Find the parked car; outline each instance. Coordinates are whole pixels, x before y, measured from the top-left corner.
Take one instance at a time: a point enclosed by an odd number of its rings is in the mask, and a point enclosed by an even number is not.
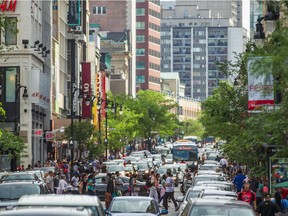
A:
[[[93,213],[90,215],[99,216],[104,216],[105,214],[103,207],[98,197],[97,196],[79,195],[75,196],[75,195],[66,194],[60,195],[53,194],[50,194],[46,195],[28,195],[22,196],[19,200],[17,204],[17,208],[22,208],[47,207],[51,208],[52,207],[63,207],[80,208],[84,208],[91,211]]]
[[[212,198],[216,199],[217,198],[222,199],[226,199],[237,200],[238,198],[237,193],[233,191],[221,190],[215,190],[218,188],[212,189],[207,188],[209,187],[205,187],[198,196],[198,198]]]
[[[9,182],[1,183],[0,186],[0,208],[5,208],[8,206],[15,205],[16,202],[17,204],[18,199],[22,197],[23,195],[40,194],[46,194],[50,193],[45,183],[41,182],[32,182],[27,181],[23,182]]]
[[[93,215],[91,210],[82,208],[61,207],[54,207],[46,208],[40,207],[37,207],[33,208],[24,208],[18,209],[16,208],[14,209],[1,212],[0,211],[0,216],[40,216],[38,215],[45,216],[68,216],[66,215],[73,216],[91,216]]]
[[[197,198],[199,199],[190,199],[187,204],[180,216],[196,216],[200,215],[211,216],[220,215],[247,216],[255,216],[255,213],[251,206],[245,202],[236,201],[236,200],[214,199],[201,199]]]
[[[139,215],[152,216],[159,216],[169,212],[165,211],[161,211],[156,202],[153,198],[149,197],[144,197],[146,198],[135,196],[123,196],[121,197],[115,197],[112,201],[108,210],[107,211],[107,215],[110,216],[123,215],[127,216],[131,215],[135,216]]]
[[[105,200],[105,194],[107,186],[106,177],[106,175],[97,175],[95,179],[96,179],[96,183],[95,187],[97,196],[98,196],[101,201]],[[121,187],[121,191],[123,196],[130,195],[129,188],[129,179],[131,178],[124,176],[120,176],[121,180],[123,181],[123,185]],[[145,186],[145,182],[143,182],[137,181],[137,185],[140,189],[139,194],[139,196],[147,196],[149,195],[149,191]]]
[[[41,181],[36,174],[32,171],[28,172],[17,172],[4,174],[1,178],[0,183],[7,182],[24,181]]]

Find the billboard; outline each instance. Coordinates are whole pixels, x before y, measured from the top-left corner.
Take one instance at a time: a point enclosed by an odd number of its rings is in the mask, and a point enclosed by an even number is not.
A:
[[[68,17],[68,26],[80,26],[81,24],[81,12],[80,8],[81,4],[80,5],[80,0],[69,0]]]
[[[82,62],[82,90],[84,101],[83,99],[82,106],[82,118],[84,119],[91,118],[91,108],[92,104],[88,103],[86,103],[85,97],[89,96],[90,98],[92,97],[91,92],[91,64],[88,62]]]
[[[282,187],[282,186],[286,188],[288,187],[288,158],[270,158],[270,166],[271,164],[270,172],[270,176],[271,180],[270,185],[273,192],[273,188],[278,187]]]
[[[247,63],[248,79],[248,111],[252,112],[254,111],[261,110],[263,105],[274,105],[274,99],[273,78],[271,64],[268,64],[266,60],[270,59],[266,57],[255,57],[253,58],[249,58]]]

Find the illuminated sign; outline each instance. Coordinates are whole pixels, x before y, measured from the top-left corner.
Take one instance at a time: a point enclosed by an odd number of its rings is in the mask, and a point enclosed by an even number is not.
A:
[[[3,0],[1,4],[0,2],[0,10],[3,12],[9,11],[11,12],[15,12],[16,8],[17,0]]]
[[[193,146],[174,146],[173,149],[176,150],[196,150],[195,146],[193,149]]]
[[[71,26],[80,26],[81,24],[81,13],[80,9],[81,3],[80,5],[80,0],[69,0],[68,17],[68,25]]]

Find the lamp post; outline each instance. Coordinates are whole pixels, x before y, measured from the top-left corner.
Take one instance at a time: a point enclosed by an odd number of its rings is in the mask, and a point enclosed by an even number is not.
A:
[[[20,83],[20,79],[19,81],[18,76],[16,73],[15,78],[15,109],[14,107],[15,111],[14,126],[14,135],[19,135],[18,120],[18,116],[19,118],[18,113],[17,106],[19,97],[20,89],[23,88],[24,88],[24,90],[22,96],[23,100],[27,100],[28,96],[28,93],[27,86],[21,85]],[[20,113],[20,110],[19,111]]]
[[[78,98],[81,103],[83,99],[82,90],[80,88],[74,87],[76,88],[72,89],[71,101],[70,106],[71,114],[70,112],[71,125],[70,123],[71,127],[71,132],[70,136],[71,135],[70,139],[69,144],[68,143],[70,150],[71,148],[71,160],[73,163],[74,157],[74,126],[73,124],[75,115],[74,111],[74,107],[73,104],[76,91],[80,91],[79,92]]]
[[[100,126],[101,118],[101,107],[103,102],[105,102],[105,108],[104,106],[105,114],[105,137],[104,141],[106,154],[106,160],[108,160],[108,116],[109,104],[111,104],[111,109],[113,113],[114,111],[114,118],[116,119],[117,108],[120,107],[119,113],[122,114],[123,110],[122,109],[122,105],[119,104],[114,101],[111,101],[107,99],[107,95],[106,93],[105,100],[98,98],[97,106],[98,110],[98,115],[99,129],[99,133],[101,133],[101,124]]]

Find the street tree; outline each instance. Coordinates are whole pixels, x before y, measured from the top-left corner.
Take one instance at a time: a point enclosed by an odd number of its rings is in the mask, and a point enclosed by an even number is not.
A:
[[[77,148],[79,151],[80,155],[80,159],[82,155],[84,150],[87,149],[87,145],[85,144],[90,143],[91,145],[91,139],[92,141],[94,136],[97,137],[94,126],[89,120],[83,120],[81,121],[74,121],[73,126],[73,135],[71,132],[71,125],[65,128],[64,134],[64,138],[68,140],[70,140],[72,139],[77,142]]]

